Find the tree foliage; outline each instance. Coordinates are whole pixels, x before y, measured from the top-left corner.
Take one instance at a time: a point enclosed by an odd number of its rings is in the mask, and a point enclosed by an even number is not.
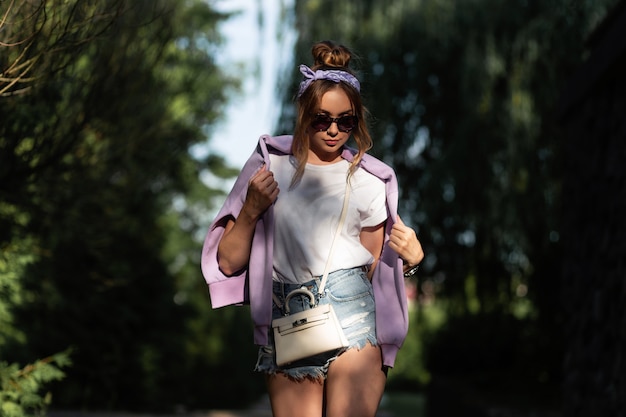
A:
[[[217,154],[198,161],[189,155],[190,146],[204,143],[224,104],[229,90],[237,87],[237,82],[218,68],[213,57],[220,43],[217,23],[225,18],[202,1],[62,1],[2,2],[2,31],[0,123],[0,323],[0,356],[21,364],[73,347],[73,364],[63,382],[55,386],[55,404],[82,408],[169,409],[175,404],[206,406],[234,401],[232,395],[222,395],[231,387],[218,377],[224,366],[220,359],[231,355],[230,343],[241,344],[241,334],[231,334],[225,320],[245,325],[246,312],[242,309],[215,323],[199,268],[200,234],[207,225],[205,217],[223,191],[200,182],[201,172],[209,171],[221,178],[234,173]],[[241,384],[239,403],[254,392],[254,384]],[[250,370],[236,365],[232,375]],[[215,396],[205,395],[212,388]]]
[[[94,2],[58,2],[52,3],[40,1],[19,2],[12,0],[3,3],[1,26],[3,34],[0,44],[4,52],[1,62],[0,96],[8,96],[26,94],[35,83],[44,79],[46,74],[61,71],[70,63],[72,54],[66,53],[73,49],[79,48],[105,33],[123,11],[124,3],[111,1],[98,5]]]
[[[50,392],[41,393],[45,385],[52,381],[59,380],[65,376],[61,368],[71,364],[67,352],[63,352],[37,361],[20,369],[16,364],[9,364],[5,362],[0,362],[0,417],[21,417],[45,415],[45,411],[51,402],[52,397]]]

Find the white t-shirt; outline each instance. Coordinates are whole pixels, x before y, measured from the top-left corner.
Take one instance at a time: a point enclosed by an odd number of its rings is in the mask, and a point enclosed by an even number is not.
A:
[[[270,168],[281,190],[274,206],[275,225],[274,244],[273,279],[281,282],[300,283],[311,280],[313,276],[322,276],[340,216],[345,192],[345,180],[350,164],[345,160],[329,165],[317,165],[307,164],[302,179],[296,187],[290,189],[291,180],[295,171],[296,163],[292,156],[270,155]],[[373,256],[360,242],[359,235],[362,228],[378,225],[387,219],[385,186],[383,181],[362,169],[357,169],[350,181],[349,205],[344,226],[335,244],[335,251],[329,271],[333,271],[367,265],[373,263]]]

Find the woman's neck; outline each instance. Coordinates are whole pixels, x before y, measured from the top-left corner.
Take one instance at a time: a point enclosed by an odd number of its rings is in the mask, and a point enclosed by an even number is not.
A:
[[[321,155],[317,154],[311,150],[309,150],[307,161],[307,163],[315,165],[328,165],[336,163],[342,161],[342,153],[340,152]]]

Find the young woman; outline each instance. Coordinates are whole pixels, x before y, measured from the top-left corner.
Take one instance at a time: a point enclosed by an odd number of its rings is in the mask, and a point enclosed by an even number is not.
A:
[[[225,203],[209,230],[203,250],[202,268],[209,287],[213,307],[249,302],[255,331],[255,343],[260,346],[256,370],[265,373],[273,412],[275,417],[310,416],[374,416],[383,393],[387,368],[393,366],[396,355],[406,336],[408,321],[403,272],[412,268],[397,255],[403,251],[406,261],[419,262],[423,256],[414,232],[397,221],[397,181],[392,168],[365,153],[373,145],[366,124],[366,112],[360,96],[360,83],[350,68],[351,52],[343,46],[326,41],[313,45],[313,68],[299,67],[304,77],[297,95],[297,118],[293,136],[261,137],[257,148],[245,165]],[[336,242],[325,292],[319,303],[332,303],[349,343],[348,348],[304,359],[285,366],[276,365],[271,320],[284,315],[280,305],[291,290],[304,287],[316,293],[341,213],[347,180],[350,188],[347,216]],[[305,309],[307,304],[299,296],[291,299],[291,311]],[[357,149],[345,145],[351,136]]]

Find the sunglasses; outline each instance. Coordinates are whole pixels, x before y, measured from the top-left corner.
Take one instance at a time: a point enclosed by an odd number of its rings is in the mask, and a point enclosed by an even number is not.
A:
[[[312,128],[317,131],[325,131],[329,129],[332,123],[336,123],[339,131],[345,133],[349,132],[355,128],[358,122],[358,118],[355,116],[342,116],[338,118],[332,118],[325,114],[316,114],[311,123]]]

